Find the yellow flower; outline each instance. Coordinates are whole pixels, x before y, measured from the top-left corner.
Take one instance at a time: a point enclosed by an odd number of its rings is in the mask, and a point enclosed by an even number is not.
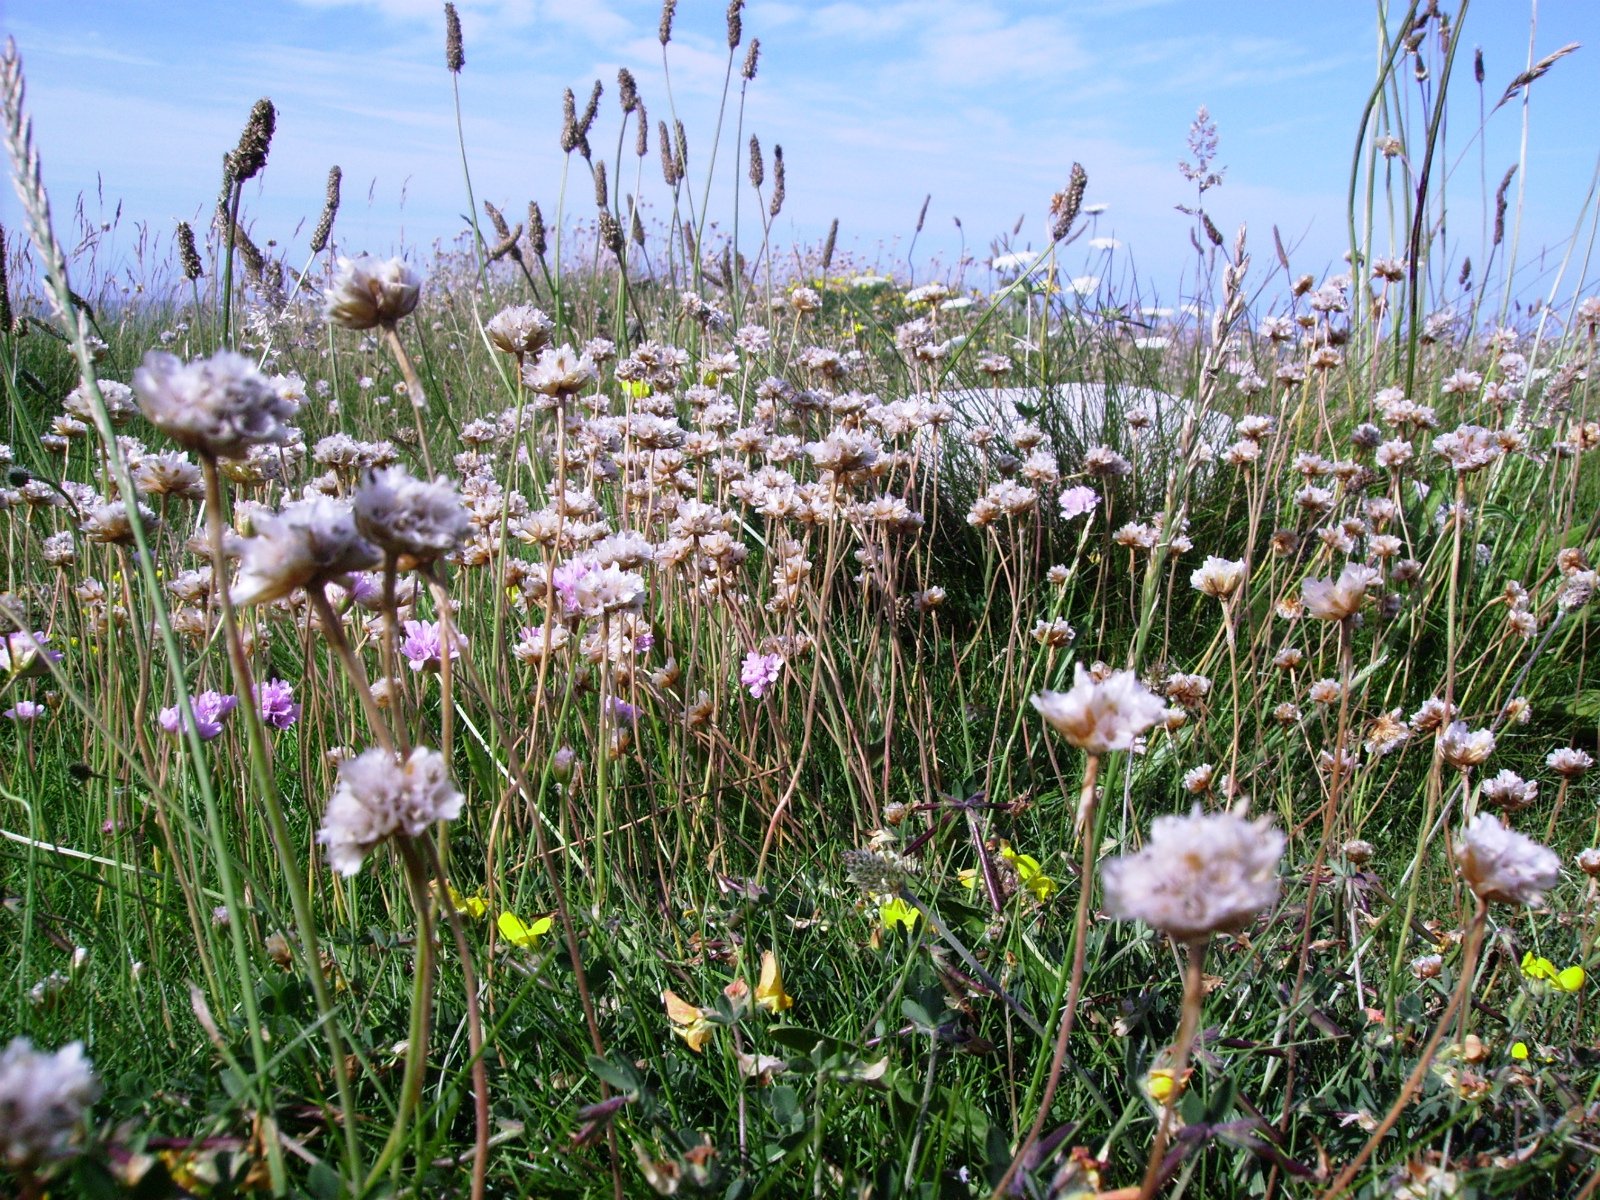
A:
[[[1151,1098],[1157,1102],[1164,1105],[1176,1098],[1184,1089],[1189,1073],[1186,1069],[1181,1078],[1172,1068],[1154,1068],[1146,1075],[1145,1086]]]
[[[464,897],[453,885],[446,884],[447,900],[454,912],[474,920],[482,919],[487,911],[487,903],[479,896]]]
[[[502,936],[513,945],[522,948],[536,949],[541,941],[553,927],[553,918],[549,916],[539,918],[527,925],[515,914],[508,911],[500,913],[497,919],[497,925]]]
[[[1517,1041],[1510,1047],[1510,1055],[1514,1060],[1521,1061],[1526,1061],[1529,1056],[1529,1050],[1527,1044],[1522,1041]]]
[[[793,1007],[794,1000],[785,990],[780,966],[774,952],[766,949],[762,954],[760,974],[755,991],[755,1002],[757,1006],[775,1014]]]
[[[913,931],[922,915],[913,905],[899,897],[887,897],[879,901],[879,918],[884,929],[892,930],[897,926],[902,926],[909,931]]]
[[[706,1018],[704,1010],[685,1001],[670,989],[665,989],[661,994],[666,1013],[676,1035],[682,1038],[693,1052],[700,1054],[714,1027]]]
[[[1019,881],[1023,888],[1041,902],[1049,899],[1059,888],[1055,880],[1043,872],[1041,864],[1032,856],[1018,853],[1008,842],[1001,841],[999,845],[999,855],[1016,869]],[[958,871],[958,880],[969,889],[975,889],[978,879],[978,872],[974,867]]]
[[[619,385],[625,394],[634,398],[643,398],[652,394],[652,386],[648,381],[642,380],[635,381],[622,381]]]
[[[1535,955],[1530,951],[1525,953],[1521,963],[1521,971],[1526,980],[1549,983],[1555,990],[1566,993],[1578,992],[1585,981],[1585,973],[1582,965],[1574,965],[1558,970],[1549,959]]]

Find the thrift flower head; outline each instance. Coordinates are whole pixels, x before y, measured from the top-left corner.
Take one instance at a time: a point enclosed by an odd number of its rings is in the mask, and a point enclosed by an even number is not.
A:
[[[1471,731],[1464,722],[1454,721],[1449,724],[1439,736],[1439,747],[1442,758],[1452,766],[1464,770],[1478,765],[1485,761],[1495,748],[1495,738],[1490,730]]]
[[[5,634],[0,639],[0,675],[29,677],[49,674],[49,663],[60,661],[63,657],[62,652],[49,649],[47,645],[49,635],[41,631],[31,632],[23,630]]]
[[[1200,941],[1217,932],[1237,932],[1278,899],[1277,868],[1286,840],[1266,816],[1252,821],[1230,812],[1204,813],[1196,806],[1189,816],[1163,816],[1154,820],[1149,841],[1141,852],[1109,861],[1102,870],[1106,910],[1119,920],[1139,920],[1182,941]]]
[[[377,566],[381,560],[379,550],[359,534],[349,504],[321,496],[288,504],[277,514],[255,518],[254,535],[243,542],[239,572],[232,588],[232,601],[239,606],[269,602],[287,595],[296,588],[320,586],[352,572]]]
[[[360,533],[389,554],[426,564],[457,549],[472,531],[469,517],[454,484],[442,477],[430,483],[415,478],[402,467],[391,467],[375,472],[355,494],[352,502],[355,525]]]
[[[209,690],[191,698],[195,721],[195,730],[202,741],[209,741],[219,736],[223,728],[225,719],[237,705],[239,698],[230,694],[222,694],[214,690]],[[181,706],[175,705],[161,710],[158,716],[159,723],[167,733],[177,736],[183,731],[184,723]]]
[[[294,725],[301,713],[303,707],[294,701],[293,687],[288,682],[275,678],[255,684],[255,697],[263,722],[274,729],[285,730]]]
[[[253,446],[283,444],[290,436],[289,422],[296,408],[249,359],[227,350],[207,358],[185,363],[169,353],[151,352],[134,374],[133,383],[142,410],[151,423],[184,448],[216,459],[243,459]]]
[[[1337,579],[1307,579],[1302,584],[1302,601],[1308,614],[1320,620],[1343,620],[1355,614],[1365,602],[1368,588],[1380,579],[1377,569],[1358,564],[1347,564]]]
[[[30,700],[22,700],[11,708],[6,710],[4,715],[14,721],[21,723],[33,722],[44,716],[47,711],[44,705]]]
[[[30,1164],[65,1154],[71,1135],[100,1091],[81,1042],[73,1042],[54,1052],[36,1051],[27,1037],[15,1037],[0,1055],[0,1159],[14,1165]]]
[[[1064,489],[1058,498],[1063,519],[1070,520],[1093,512],[1097,506],[1099,498],[1094,489],[1086,486],[1076,486]]]
[[[406,620],[403,625],[406,635],[400,650],[405,655],[412,670],[419,672],[430,668],[436,669],[441,665],[443,652],[441,626],[439,622],[427,622],[416,620]],[[451,628],[451,661],[459,660],[461,644],[465,640],[458,630]]]
[[[1544,893],[1559,882],[1559,860],[1552,851],[1518,832],[1508,829],[1492,814],[1478,813],[1467,826],[1457,847],[1456,856],[1463,878],[1480,899],[1532,906],[1542,903]]]
[[[344,876],[355,875],[365,855],[383,841],[397,834],[416,837],[434,822],[458,817],[464,797],[452,785],[444,758],[438,751],[416,746],[405,761],[382,749],[371,749],[340,764],[338,782],[328,804],[317,840],[326,847],[329,865]]]
[[[784,665],[784,659],[780,654],[752,651],[746,655],[741,668],[740,681],[754,698],[762,698],[777,681]]]
[[[415,309],[420,296],[421,278],[400,257],[383,260],[362,256],[356,259],[339,258],[337,275],[325,295],[325,314],[330,323],[350,330],[367,330],[383,325],[392,325]]]
[[[1204,594],[1219,599],[1226,599],[1234,594],[1245,580],[1245,565],[1243,561],[1232,561],[1209,555],[1200,567],[1191,574],[1191,585]]]
[[[1075,664],[1074,686],[1066,692],[1042,692],[1032,697],[1031,702],[1048,724],[1074,745],[1092,754],[1131,749],[1135,738],[1164,718],[1165,704],[1142,685],[1133,671],[1115,670],[1104,680],[1096,680],[1079,664]]]

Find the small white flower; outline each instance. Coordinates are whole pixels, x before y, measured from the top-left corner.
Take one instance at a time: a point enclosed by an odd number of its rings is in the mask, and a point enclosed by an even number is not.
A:
[[[1106,912],[1120,920],[1139,920],[1182,941],[1200,941],[1217,932],[1236,932],[1276,902],[1279,892],[1277,868],[1285,846],[1285,837],[1265,816],[1252,822],[1230,812],[1203,813],[1197,805],[1188,816],[1163,816],[1154,820],[1149,841],[1141,852],[1111,860],[1102,869]]]
[[[329,865],[345,877],[356,874],[365,855],[383,841],[397,834],[418,837],[434,822],[458,817],[464,797],[453,786],[442,753],[417,746],[403,763],[387,750],[373,749],[340,763],[337,787],[329,801],[317,839],[327,850]]]
[[[1048,724],[1075,746],[1094,754],[1131,749],[1135,738],[1163,719],[1166,709],[1161,700],[1144,687],[1133,672],[1124,670],[1111,672],[1105,680],[1096,680],[1079,664],[1075,664],[1073,687],[1066,692],[1042,692],[1032,697],[1031,702]]]
[[[1463,878],[1482,900],[1537,906],[1542,902],[1544,893],[1559,883],[1559,860],[1552,851],[1522,834],[1504,827],[1495,815],[1478,813],[1464,830],[1456,855]]]
[[[13,1165],[30,1164],[65,1153],[69,1138],[100,1091],[81,1042],[73,1042],[52,1053],[36,1051],[27,1037],[16,1037],[0,1055],[0,1158]]]
[[[242,543],[239,573],[230,591],[234,603],[241,606],[269,602],[289,594],[294,588],[317,586],[346,574],[377,566],[382,561],[379,550],[359,534],[349,505],[323,496],[289,504],[278,514],[255,518],[254,535]]]

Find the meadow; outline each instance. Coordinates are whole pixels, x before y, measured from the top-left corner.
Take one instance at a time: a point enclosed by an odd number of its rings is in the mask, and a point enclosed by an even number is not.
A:
[[[628,75],[565,101],[566,172],[522,214],[468,196],[473,223],[456,242],[381,260],[339,242],[337,169],[301,262],[252,241],[245,183],[270,177],[275,110],[263,100],[226,158],[213,222],[156,240],[135,291],[51,208],[49,147],[32,144],[18,47],[3,56],[5,135],[26,228],[5,230],[0,302],[0,633],[0,1188],[18,1196],[1035,1197],[1590,1197],[1600,1193],[1600,1041],[1592,976],[1600,901],[1599,693],[1588,658],[1600,523],[1599,295],[1584,292],[1596,215],[1533,303],[1516,284],[1516,194],[1446,170],[1445,86],[1514,99],[1562,61],[1487,82],[1436,4],[1391,19],[1351,166],[1348,261],[1297,263],[1275,229],[1219,229],[1205,206],[1221,177],[1205,111],[1190,130],[1191,294],[1176,309],[1069,283],[1095,180],[1075,163],[1034,207],[1045,248],[897,275],[835,248],[773,243],[789,180],[742,119],[760,56],[730,6],[726,130],[688,130]],[[1437,231],[1465,192],[1495,216],[1465,264]],[[741,160],[739,196],[712,199],[700,136]],[[471,74],[452,6],[443,6],[440,70]]]

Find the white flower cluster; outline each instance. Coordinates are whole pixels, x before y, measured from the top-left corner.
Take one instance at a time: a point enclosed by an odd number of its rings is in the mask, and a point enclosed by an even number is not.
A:
[[[72,1042],[54,1052],[36,1051],[27,1037],[16,1037],[0,1055],[0,1160],[14,1164],[26,1164],[61,1155],[83,1116],[100,1092],[81,1042]]]
[[[1277,868],[1285,847],[1285,836],[1265,817],[1250,821],[1230,812],[1204,813],[1196,806],[1188,816],[1161,816],[1153,822],[1150,839],[1139,853],[1114,859],[1102,868],[1106,911],[1119,920],[1139,920],[1184,942],[1200,941],[1217,932],[1235,932],[1245,927],[1256,915],[1275,904],[1279,893]]]
[[[132,379],[139,403],[148,420],[182,447],[218,459],[243,459],[253,446],[285,443],[291,432],[286,423],[294,415],[295,407],[249,359],[225,350],[209,358],[185,363],[169,353],[150,352]]]
[[[391,325],[414,310],[420,297],[421,279],[405,261],[399,257],[381,261],[365,255],[355,259],[339,258],[337,274],[324,296],[326,317],[333,324],[350,330],[368,330],[383,325]]]
[[[346,574],[380,565],[381,553],[358,532],[350,505],[323,496],[287,504],[278,514],[256,517],[253,536],[243,541],[239,572],[230,593],[234,603],[241,606],[269,602],[286,596],[296,588],[318,586]]]
[[[328,804],[317,840],[326,848],[329,865],[344,876],[355,875],[367,853],[393,835],[419,836],[434,822],[458,817],[464,797],[453,785],[442,753],[417,746],[403,763],[387,750],[371,749],[340,764],[338,782]]]
[[[353,515],[357,530],[381,549],[397,557],[406,556],[420,563],[430,562],[457,549],[472,532],[469,515],[454,484],[442,476],[431,483],[414,478],[404,467],[391,467],[375,472],[353,497]]]
[[[1545,846],[1505,826],[1492,814],[1479,813],[1468,823],[1455,854],[1464,880],[1482,900],[1536,906],[1542,903],[1544,894],[1559,882],[1559,858]]]
[[[1092,754],[1131,749],[1135,738],[1164,718],[1166,709],[1162,701],[1142,685],[1134,673],[1126,670],[1113,671],[1103,680],[1097,679],[1077,663],[1073,688],[1066,692],[1046,691],[1033,696],[1031,702],[1048,724],[1074,745]]]

